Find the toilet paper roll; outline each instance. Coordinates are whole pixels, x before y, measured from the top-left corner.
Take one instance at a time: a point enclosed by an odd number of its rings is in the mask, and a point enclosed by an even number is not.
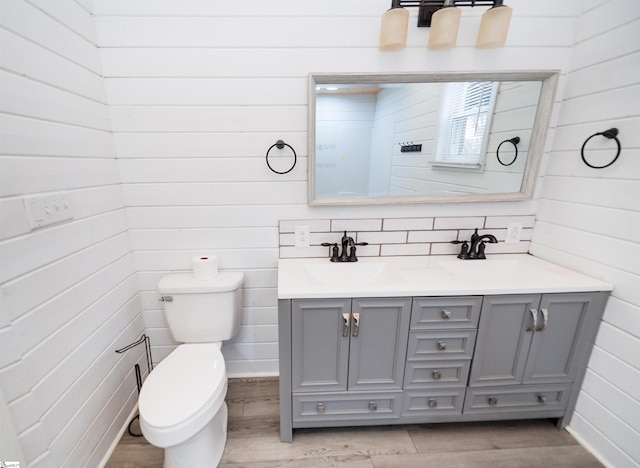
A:
[[[218,273],[218,259],[214,256],[200,256],[192,258],[192,263],[193,273],[195,278],[201,280],[208,280],[214,278]]]

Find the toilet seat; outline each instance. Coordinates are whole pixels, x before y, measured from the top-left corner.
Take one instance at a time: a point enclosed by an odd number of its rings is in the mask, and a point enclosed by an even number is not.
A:
[[[213,418],[224,402],[227,389],[227,375],[223,356],[220,350],[220,344],[213,343],[181,344],[154,369],[143,384],[139,397],[140,427],[146,439],[152,444],[159,447],[169,447],[181,443],[196,434]]]

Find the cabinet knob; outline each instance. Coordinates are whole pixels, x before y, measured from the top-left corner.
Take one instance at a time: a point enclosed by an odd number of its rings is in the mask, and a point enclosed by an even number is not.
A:
[[[321,403],[317,403],[316,408],[317,413],[324,413],[325,411],[325,407],[324,403],[320,402]]]
[[[450,319],[452,315],[450,311],[446,310],[442,310],[441,313],[442,318],[445,319]]]
[[[489,397],[488,399],[488,403],[490,406],[494,406],[497,405],[498,399],[494,397]]]
[[[544,404],[546,403],[547,397],[543,395],[538,395],[537,399],[539,403]]]
[[[429,399],[428,402],[428,407],[431,408],[436,408],[437,406],[437,400],[433,399]]]
[[[446,350],[447,345],[446,342],[441,341],[437,343],[438,350]]]
[[[438,370],[434,370],[432,373],[432,378],[435,380],[440,380],[441,378],[441,372]]]
[[[373,401],[371,402],[369,402],[368,407],[369,410],[372,411],[376,411],[377,409],[377,403]]]

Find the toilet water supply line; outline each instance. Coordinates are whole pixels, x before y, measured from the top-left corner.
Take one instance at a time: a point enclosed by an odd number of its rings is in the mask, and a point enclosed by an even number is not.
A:
[[[148,370],[149,375],[153,369],[153,364],[151,352],[150,339],[146,334],[142,334],[141,338],[134,342],[126,346],[115,351],[117,353],[123,353],[143,343],[145,344],[145,351]],[[138,393],[139,395],[142,385],[142,381],[139,364],[136,363],[134,367],[135,371],[136,381]],[[127,430],[130,435],[134,437],[140,437],[144,434],[137,434],[132,432],[131,427],[132,423],[137,419],[139,419],[139,413],[134,416],[134,417],[129,423]]]

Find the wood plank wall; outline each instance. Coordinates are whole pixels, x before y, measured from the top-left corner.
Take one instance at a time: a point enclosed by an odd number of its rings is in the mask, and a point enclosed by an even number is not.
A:
[[[640,191],[640,74],[640,2],[612,0],[604,2],[588,1],[579,23],[566,89],[550,159],[546,170],[531,247],[531,252],[615,284],[614,290],[608,303],[579,400],[570,425],[573,432],[611,466],[628,467],[640,465],[640,315],[640,207],[637,202]],[[579,150],[586,137],[612,127],[618,127],[622,150],[618,162],[602,170],[591,169],[582,163]],[[604,165],[616,155],[615,143],[598,136],[587,145],[587,159],[594,165]]]
[[[378,51],[380,16],[390,7],[387,0],[322,1],[311,4],[294,0],[229,2],[93,0],[97,34],[134,255],[139,272],[145,322],[154,344],[154,358],[159,360],[176,347],[166,326],[158,298],[157,281],[169,271],[188,271],[192,257],[204,253],[217,255],[222,269],[241,270],[246,276],[244,295],[245,313],[239,337],[223,346],[229,375],[277,374],[276,268],[278,255],[278,224],[280,220],[459,217],[492,216],[532,216],[536,202],[497,204],[309,208],[307,204],[306,127],[308,74],[312,72],[370,72],[470,70],[567,69],[580,1],[541,2],[555,13],[551,14],[527,1],[515,0],[515,11],[507,48],[479,51],[474,46],[482,9],[468,7],[464,12],[458,46],[447,52],[427,51],[428,29],[410,26],[408,48],[391,54]],[[279,138],[292,145],[298,154],[298,165],[287,175],[272,174],[265,163],[265,152]],[[285,167],[290,159],[272,161]],[[415,24],[417,11],[413,10],[410,24]],[[545,35],[536,32],[544,24]]]
[[[133,409],[137,396],[133,366],[142,357],[142,349],[120,356],[114,350],[136,339],[144,331],[133,257],[128,237],[124,208],[92,17],[84,7],[70,0],[3,0],[0,4],[0,284],[0,383],[6,411],[13,427],[22,449],[24,466],[42,467],[65,466],[97,466]],[[30,230],[23,200],[31,195],[64,195],[71,205],[74,220]]]

